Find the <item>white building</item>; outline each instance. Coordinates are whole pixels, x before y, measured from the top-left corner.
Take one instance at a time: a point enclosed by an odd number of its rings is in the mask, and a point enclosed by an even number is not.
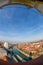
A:
[[[7,50],[9,47],[8,43],[6,42],[5,41],[4,46]]]

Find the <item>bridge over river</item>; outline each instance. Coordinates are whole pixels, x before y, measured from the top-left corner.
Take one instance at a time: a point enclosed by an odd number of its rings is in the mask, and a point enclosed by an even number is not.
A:
[[[12,52],[10,54],[8,53],[9,60],[12,62],[24,62],[32,60],[32,58],[27,56],[19,51],[15,45],[12,49]]]
[[[1,48],[5,49],[7,51],[7,55],[9,57],[9,59],[11,62],[26,62],[26,61],[29,61],[33,59],[27,55],[27,54],[23,53],[23,51],[20,50],[17,48],[17,45],[12,45],[8,49],[2,45],[0,44]],[[21,53],[22,52],[22,53]]]

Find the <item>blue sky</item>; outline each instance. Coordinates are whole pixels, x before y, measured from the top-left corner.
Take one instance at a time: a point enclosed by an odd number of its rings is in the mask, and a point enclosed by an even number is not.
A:
[[[41,12],[38,11],[34,8],[27,8],[26,6],[18,5],[8,5],[10,6],[6,6],[1,9],[0,10],[0,40],[9,41],[18,41],[16,42],[21,41],[23,42],[24,41],[32,41],[39,40],[43,39],[43,15],[39,13]]]

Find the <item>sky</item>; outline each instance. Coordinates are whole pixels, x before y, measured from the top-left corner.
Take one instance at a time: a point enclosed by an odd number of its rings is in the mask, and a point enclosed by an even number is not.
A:
[[[8,5],[10,6],[6,6],[1,9],[0,10],[0,40],[9,41],[14,41],[19,42],[19,41],[23,42],[28,41],[32,41],[43,40],[43,16],[37,9],[33,8],[29,8],[25,6],[21,5]]]

